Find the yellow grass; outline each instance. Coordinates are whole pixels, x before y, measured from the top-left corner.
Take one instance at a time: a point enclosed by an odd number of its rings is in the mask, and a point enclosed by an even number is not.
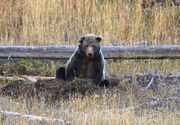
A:
[[[61,0],[0,0],[0,45],[48,45],[77,44],[77,39],[82,35],[88,33],[92,33],[102,35],[104,38],[103,44],[111,44],[111,43],[123,45],[139,45],[147,43],[152,44],[179,44],[180,42],[179,34],[180,30],[179,23],[179,16],[180,11],[178,7],[171,4],[173,2],[163,2],[166,3],[162,5],[158,4],[150,7],[150,2],[143,0],[138,0],[134,3],[129,0]],[[149,5],[149,7],[143,6],[144,4]]]
[[[151,110],[144,108],[136,110],[129,110],[129,106],[130,107],[135,105],[134,97],[128,92],[126,99],[119,97],[118,93],[113,94],[109,94],[105,93],[102,97],[98,98],[94,95],[82,98],[81,97],[75,98],[72,97],[69,101],[64,101],[58,102],[59,106],[57,108],[54,104],[52,107],[48,107],[44,103],[39,101],[40,100],[33,101],[31,109],[27,105],[27,100],[22,100],[16,104],[12,101],[8,101],[7,100],[8,104],[2,104],[1,109],[14,112],[19,112],[25,114],[31,113],[33,115],[47,117],[54,119],[63,119],[65,124],[70,121],[72,125],[158,125],[179,125],[180,123],[179,117],[180,113],[179,111],[173,111],[167,107],[156,110]],[[55,124],[61,124],[57,122],[48,121],[50,122],[44,122],[36,120],[29,121],[29,120],[23,118],[7,117],[1,114],[1,123],[5,125],[13,123],[16,125],[21,125],[30,123],[35,124],[45,124],[45,123],[50,125]],[[110,98],[107,97],[110,96]]]
[[[125,79],[118,84],[123,88],[117,91],[116,86],[114,89],[106,90],[102,92],[100,91],[92,95],[87,95],[83,96],[81,95],[71,96],[71,94],[67,100],[63,99],[55,105],[48,105],[38,99],[34,99],[31,103],[29,98],[21,98],[15,101],[17,102],[6,100],[8,101],[2,101],[0,97],[0,109],[3,110],[15,112],[19,112],[22,114],[29,114],[39,116],[48,117],[54,119],[63,119],[66,125],[66,122],[71,122],[71,125],[158,125],[180,125],[180,110],[175,108],[174,100],[165,101],[162,103],[167,104],[163,107],[153,109],[145,106],[145,107],[133,110],[129,110],[129,107],[135,106],[142,103],[146,105],[150,103],[149,99],[153,97],[157,98],[161,100],[168,97],[175,97],[174,93],[178,92],[180,86],[173,85],[165,86],[165,83],[158,83],[159,87],[156,86],[155,90],[151,89],[147,91],[136,89],[137,84],[135,79],[132,84],[128,83]],[[143,61],[131,60],[126,61],[120,60],[116,62],[107,62],[107,75],[112,75],[119,76],[123,74],[134,74],[138,72],[145,73],[153,73],[156,69],[158,73],[167,74],[169,73],[176,74],[180,72],[180,60],[165,60],[161,61],[157,60],[147,60]],[[6,125],[13,124],[17,125],[34,124],[57,125],[61,123],[50,121],[49,122],[34,120],[30,121],[23,117],[18,118],[9,116],[4,116],[1,112],[0,117],[0,124]],[[21,65],[25,63],[27,67],[29,66],[28,62],[22,62]],[[50,66],[48,70],[55,70]],[[35,71],[40,68],[35,67]],[[39,65],[39,67],[43,67],[43,65]],[[41,72],[43,76],[43,68]],[[29,69],[33,68],[32,65]]]
[[[88,33],[98,34],[103,36],[103,44],[137,45],[148,44],[180,44],[180,28],[179,21],[180,11],[179,7],[167,3],[163,5],[157,5],[145,7],[144,4],[148,5],[148,0],[138,0],[134,3],[129,0],[0,0],[0,45],[64,45],[73,44],[77,45],[77,39],[82,35]],[[31,112],[32,115],[45,116],[52,118],[58,118],[62,117],[65,121],[71,121],[73,125],[158,125],[180,125],[180,114],[179,110],[171,109],[171,106],[156,110],[145,108],[140,111],[133,110],[121,111],[131,106],[133,106],[140,102],[135,97],[135,93],[131,92],[131,88],[127,86],[127,91],[124,96],[119,93],[110,94],[104,93],[99,97],[96,95],[88,95],[82,98],[80,96],[76,98],[72,97],[68,100],[61,100],[58,107],[55,105],[48,107],[42,102],[38,100],[33,101],[32,107],[28,107],[29,104],[27,99],[18,100],[18,103],[13,103],[8,100],[7,102],[0,101],[0,109],[19,112],[23,114],[28,114]],[[133,60],[129,61],[126,60],[122,61],[120,60],[116,62],[107,62],[107,75],[117,75],[141,72],[142,73],[146,72],[151,73],[157,70],[158,73],[169,73],[176,74],[180,72],[180,61],[169,60],[157,61],[146,60],[141,61]],[[44,122],[34,121],[30,122],[30,120],[7,117],[0,114],[0,124],[8,125],[13,124],[21,125],[28,124],[45,124]],[[22,62],[29,71],[39,71],[44,75],[47,69],[53,76],[57,65],[52,63],[50,67],[47,65],[33,68],[28,62]],[[169,91],[165,89],[157,92],[150,91],[142,93],[142,97],[148,94],[147,98],[141,99],[143,103],[147,103],[149,97],[165,97],[168,93],[172,94],[173,90]],[[12,72],[10,67],[9,69],[4,65],[2,69]],[[46,124],[59,124],[55,122],[50,122]],[[124,83],[119,83],[126,87],[126,82]]]

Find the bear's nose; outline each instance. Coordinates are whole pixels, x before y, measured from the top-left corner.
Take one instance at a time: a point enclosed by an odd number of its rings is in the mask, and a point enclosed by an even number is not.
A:
[[[92,57],[92,53],[89,53],[88,56],[91,57]]]

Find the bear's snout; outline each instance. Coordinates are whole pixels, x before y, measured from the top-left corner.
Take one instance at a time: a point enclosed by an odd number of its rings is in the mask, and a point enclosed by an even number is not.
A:
[[[86,53],[86,55],[90,58],[92,58],[94,53],[93,47],[92,46],[88,46]]]

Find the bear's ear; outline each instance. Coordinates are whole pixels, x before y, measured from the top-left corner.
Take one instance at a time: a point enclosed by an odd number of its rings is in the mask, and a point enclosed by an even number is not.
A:
[[[78,40],[81,44],[83,42],[84,38],[84,36],[80,37],[80,39]]]
[[[97,36],[96,39],[99,43],[102,39],[100,36]]]

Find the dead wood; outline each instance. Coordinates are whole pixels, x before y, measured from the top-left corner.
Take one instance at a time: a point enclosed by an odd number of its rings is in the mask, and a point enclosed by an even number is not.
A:
[[[156,45],[152,46],[102,46],[102,51],[106,59],[180,59],[180,46],[178,45],[162,45],[154,46]],[[13,58],[37,58],[42,59],[40,58],[53,59],[69,59],[72,54],[76,48],[75,46],[1,46],[0,49],[0,58],[8,58],[6,59]]]

